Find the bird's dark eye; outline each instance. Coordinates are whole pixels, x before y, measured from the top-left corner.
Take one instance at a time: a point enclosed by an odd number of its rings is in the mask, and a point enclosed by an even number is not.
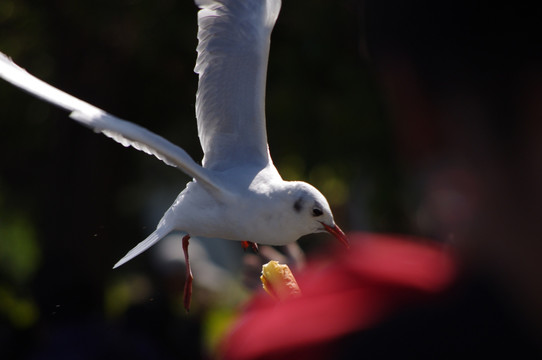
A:
[[[318,208],[314,208],[312,211],[312,215],[316,217],[319,216],[323,215],[323,211],[322,210]]]
[[[300,196],[295,202],[293,207],[295,211],[299,213],[302,209],[303,208],[303,204],[302,203],[303,200]]]

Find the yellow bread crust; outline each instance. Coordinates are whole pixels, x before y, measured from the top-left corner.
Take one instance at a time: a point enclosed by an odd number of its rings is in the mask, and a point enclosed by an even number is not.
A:
[[[284,300],[293,297],[299,296],[301,292],[296,280],[288,266],[279,264],[278,262],[273,260],[262,266],[262,274],[260,278],[261,279],[264,290],[273,297],[278,300]]]

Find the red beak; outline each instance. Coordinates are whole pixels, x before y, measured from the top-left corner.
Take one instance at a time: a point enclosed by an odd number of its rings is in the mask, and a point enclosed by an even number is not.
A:
[[[325,230],[331,234],[338,240],[348,249],[350,248],[349,242],[345,234],[337,225],[331,226],[329,226],[322,222],[323,227],[324,226]]]

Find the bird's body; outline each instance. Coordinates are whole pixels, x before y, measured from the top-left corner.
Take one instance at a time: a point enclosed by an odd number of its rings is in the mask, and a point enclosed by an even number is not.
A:
[[[260,169],[248,169],[244,168],[242,173],[234,168],[227,172],[223,173],[225,180],[222,184],[227,191],[222,199],[212,196],[196,182],[190,182],[164,216],[164,223],[173,224],[175,230],[184,231],[192,236],[199,237],[222,238],[230,240],[244,241],[248,239],[252,242],[269,245],[283,245],[296,241],[300,236],[322,230],[321,226],[315,224],[314,228],[301,228],[293,226],[288,226],[290,221],[295,223],[297,212],[293,206],[295,202],[289,201],[306,192],[306,184],[301,182],[287,182],[283,181],[273,165]],[[239,224],[239,214],[244,214],[243,221],[252,226],[243,226]],[[286,205],[290,208],[285,211]]]
[[[193,178],[166,212],[154,232],[124,256],[114,267],[120,266],[147,249],[172,231],[184,232],[183,245],[189,275],[188,242],[189,237],[220,238],[238,241],[272,245],[284,245],[295,241],[301,236],[316,232],[328,231],[346,244],[344,233],[335,224],[327,200],[319,191],[307,183],[283,180],[273,164],[268,150],[264,108],[266,74],[270,35],[280,9],[280,0],[195,0],[201,9],[198,15],[198,57],[195,69],[200,78],[196,98],[196,113],[199,137],[204,153],[202,165],[197,164],[184,150],[161,137],[137,125],[118,118],[49,85],[31,75],[0,53],[0,77],[34,95],[70,111],[70,117],[126,146],[131,146],[157,157],[169,165],[175,166]],[[185,307],[189,305],[190,289],[186,289]]]

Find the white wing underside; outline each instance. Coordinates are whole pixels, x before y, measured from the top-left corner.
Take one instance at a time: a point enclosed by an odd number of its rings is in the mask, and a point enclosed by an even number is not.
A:
[[[127,147],[131,146],[148,154],[153,155],[167,164],[178,168],[201,183],[214,193],[221,191],[208,171],[200,166],[182,149],[162,137],[157,135],[142,127],[116,117],[98,108],[72,96],[36,78],[17,65],[7,56],[0,52],[0,77],[14,85],[44,100],[70,111],[71,118],[91,128],[96,132],[100,132]]]
[[[264,108],[266,76],[271,32],[279,13],[281,4],[280,0],[248,0],[240,1],[218,0],[195,0],[201,8],[198,14],[198,55],[195,72],[199,74],[199,84],[196,99],[196,112],[199,136],[204,153],[203,166],[216,171],[246,165],[266,166],[270,161],[267,143]]]

